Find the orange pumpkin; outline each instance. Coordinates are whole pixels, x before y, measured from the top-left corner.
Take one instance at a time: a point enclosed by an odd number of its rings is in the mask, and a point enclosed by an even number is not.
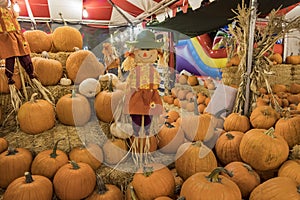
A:
[[[173,123],[172,124],[167,122],[165,122],[165,123],[159,131],[157,135],[158,141],[158,147],[161,152],[166,153],[175,154],[180,145],[184,143],[184,134],[182,129],[181,129],[179,124]]]
[[[231,132],[222,133],[224,134],[220,135],[216,142],[215,147],[216,156],[217,156],[221,163],[225,165],[231,162],[236,161],[242,161],[239,150],[240,143],[244,135],[244,133],[239,131],[229,131]]]
[[[8,141],[4,138],[0,137],[0,153],[1,153],[7,150],[8,146]]]
[[[248,117],[239,113],[231,113],[225,118],[224,123],[224,130],[227,131],[236,131],[245,132],[249,130],[250,128],[250,121]]]
[[[44,51],[50,51],[52,46],[52,37],[47,34],[46,32],[39,30],[26,30],[24,33],[24,37],[25,37],[29,45],[30,49],[31,52],[36,53],[41,53]]]
[[[96,183],[96,176],[94,170],[88,164],[80,162],[78,163],[71,161],[71,162],[62,166],[56,173],[54,177],[53,182],[54,190],[59,199],[82,199],[88,197],[94,190]]]
[[[290,148],[291,148],[297,144],[300,144],[300,116],[291,116],[290,114],[286,114],[286,115],[278,120],[275,125],[275,131],[276,135],[279,135],[283,137],[287,142]]]
[[[114,165],[118,163],[126,160],[126,156],[128,152],[128,148],[126,143],[125,140],[113,138],[108,140],[103,144],[102,150],[103,148],[104,162],[109,165]]]
[[[5,74],[5,68],[0,66],[0,95],[1,93],[5,94],[9,94],[10,92],[8,82],[7,76]],[[22,84],[21,83],[21,79],[18,71],[15,66],[15,70],[12,78],[15,82],[14,84],[17,89],[21,89]]]
[[[199,84],[199,82],[197,76],[193,75],[189,76],[188,75],[187,81],[188,85],[193,86],[195,86]]]
[[[221,171],[229,173],[223,169],[225,168],[216,168],[210,172],[199,172],[193,175],[186,180],[183,184],[181,189],[180,196],[184,196],[186,200],[198,200],[202,199],[209,200],[241,200],[242,198],[241,193],[238,186],[233,181],[222,175],[219,175]]]
[[[105,69],[103,64],[99,62],[95,55],[90,51],[86,50],[80,50],[70,54],[66,61],[66,70],[68,78],[72,80],[75,84],[79,84],[84,80],[88,78],[93,78],[98,79],[99,76],[104,74]]]
[[[53,149],[45,150],[37,154],[34,159],[31,166],[31,170],[32,174],[45,176],[46,177],[50,179],[52,179],[59,168],[64,165],[68,163],[68,157],[66,153],[58,149],[57,148],[58,144],[63,139],[57,140],[54,145]]]
[[[274,128],[270,128],[269,130],[261,129],[251,129],[245,133],[240,143],[240,155],[243,161],[251,165],[254,169],[262,171],[271,170],[278,168],[288,157],[289,153],[289,148],[287,142],[280,136],[274,136]]]
[[[184,74],[180,74],[178,79],[178,83],[182,85],[188,84],[187,83],[188,76]]]
[[[75,147],[69,152],[69,156],[70,160],[72,160],[78,163],[81,162],[88,164],[94,169],[92,170],[96,170],[102,165],[103,161],[103,152],[101,147],[96,144],[90,143],[85,146]]]
[[[96,114],[97,118],[101,121],[108,123],[113,121],[114,119],[114,115],[113,115],[117,107],[121,100],[124,95],[124,92],[120,90],[113,90],[112,87],[109,87],[109,90],[105,90],[100,92],[96,97],[94,103],[94,107]]]
[[[123,200],[123,194],[121,190],[116,186],[111,184],[105,184],[101,176],[97,175],[97,181],[96,188],[92,194],[87,198],[85,199],[88,200]]]
[[[152,200],[158,197],[163,196],[172,196],[174,192],[175,188],[175,180],[173,175],[171,171],[165,166],[161,164],[155,163],[151,163],[153,164],[148,164],[138,170],[134,175],[132,181],[132,185],[135,191],[136,195],[139,200]]]
[[[297,182],[298,185],[300,185],[300,161],[299,159],[297,160],[288,160],[283,163],[280,167],[278,171],[278,176],[281,177],[289,177],[293,179]]]
[[[24,148],[10,148],[9,146],[8,150],[5,151],[0,154],[0,175],[1,173],[0,180],[0,186],[1,188],[5,188],[13,181],[17,178],[23,176],[26,171],[30,171],[30,166],[32,162],[33,157],[30,151]]]
[[[296,181],[288,177],[276,177],[271,179],[270,179],[257,186],[251,193],[249,200],[271,200],[276,199],[281,200],[285,199],[292,200],[300,200],[299,185],[297,185]]]
[[[250,117],[250,122],[253,127],[259,129],[268,129],[273,126],[275,125],[280,116],[271,106],[261,106],[257,107],[251,112]]]
[[[249,165],[245,163],[239,161],[235,161],[226,165],[226,166],[223,168],[232,173],[232,177],[225,174],[224,175],[237,184],[241,192],[243,198],[248,198],[252,190],[261,183],[260,178],[257,172]]]
[[[45,86],[53,86],[58,84],[63,75],[63,67],[61,63],[61,62],[58,61],[53,59],[48,59],[40,57],[35,57],[33,58],[32,59],[32,63],[34,68],[34,72],[38,80]]]
[[[198,172],[203,172],[201,171],[209,172],[213,170],[213,169],[217,167],[217,161],[215,156],[213,152],[206,146],[201,142],[197,141],[199,142],[190,143],[190,142],[182,144],[179,148],[176,154],[175,158],[175,167],[178,174],[181,177],[185,180],[189,177]]]
[[[19,110],[17,116],[18,121],[20,125],[20,129],[25,132],[25,133],[34,135],[37,134],[41,133],[54,127],[55,123],[55,112],[53,107],[48,101],[41,99],[35,99],[38,93],[34,93],[31,97],[30,101],[27,102],[22,105]]]
[[[70,52],[74,51],[74,47],[76,47],[80,49],[82,49],[83,43],[83,39],[81,34],[80,31],[73,27],[69,26],[60,26],[62,27],[58,27],[53,31],[52,35],[52,39],[54,48],[58,51],[66,52]]]
[[[3,196],[3,200],[14,200],[12,199],[19,200],[39,200],[48,199],[48,200],[52,199],[53,193],[53,186],[50,180],[47,178],[43,176],[37,175],[32,175],[28,172],[25,172],[25,177],[20,177],[14,180],[7,188]]]
[[[91,115],[91,108],[88,99],[84,96],[80,94],[75,93],[74,89],[73,91],[72,89],[72,94],[67,94],[63,96],[57,101],[56,106],[56,110],[57,116],[60,122],[66,125],[75,126],[82,126],[86,124],[90,119]]]
[[[287,64],[291,64],[295,65],[300,64],[300,55],[291,55],[286,57],[286,62]]]

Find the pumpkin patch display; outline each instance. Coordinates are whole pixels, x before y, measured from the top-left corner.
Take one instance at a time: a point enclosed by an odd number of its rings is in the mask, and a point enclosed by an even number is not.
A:
[[[96,176],[94,170],[88,164],[80,162],[78,163],[71,161],[70,162],[62,166],[56,173],[53,180],[53,184],[55,193],[60,199],[82,199],[88,197],[94,190],[96,183]]]
[[[70,52],[74,51],[75,46],[76,47],[80,49],[82,49],[83,43],[83,39],[81,34],[80,31],[75,28],[68,26],[60,26],[62,27],[58,27],[53,31],[52,36],[53,45],[55,50],[58,51],[66,52]]]
[[[34,93],[31,97],[30,101],[27,102],[22,105],[19,110],[17,116],[18,122],[19,120],[20,128],[21,130],[28,134],[32,134],[33,135],[41,133],[54,127],[55,123],[55,112],[53,107],[48,101],[41,99],[36,99],[37,93]]]
[[[289,177],[293,179],[297,182],[298,185],[300,185],[300,160],[298,159],[294,159],[296,160],[288,160],[283,163],[280,167],[278,171],[278,176],[281,177]]]
[[[9,94],[10,92],[8,82],[7,76],[5,74],[5,67],[1,67],[0,65],[0,94]],[[20,89],[22,84],[21,83],[21,79],[18,71],[15,66],[14,72],[12,78],[15,82],[14,84],[17,89]]]
[[[106,141],[102,148],[103,150],[104,158],[104,162],[109,165],[114,165],[122,161],[125,161],[128,150],[128,149],[127,145],[125,141],[121,139],[120,139],[113,138]]]
[[[101,88],[99,81],[93,78],[88,78],[84,80],[79,84],[79,93],[83,95],[88,98],[90,98],[94,97],[100,92]]]
[[[29,45],[30,49],[31,52],[36,53],[40,53],[44,51],[50,52],[52,45],[52,37],[48,34],[46,32],[39,30],[28,30],[24,32],[24,36],[26,39]]]
[[[56,104],[56,110],[57,116],[60,122],[66,125],[75,126],[82,126],[86,124],[90,119],[91,115],[91,108],[89,102],[86,97],[82,95],[75,92],[73,89],[71,94],[67,94],[61,97]]]
[[[41,175],[46,177],[50,179],[52,179],[59,168],[64,165],[68,163],[68,155],[64,152],[58,149],[57,148],[58,144],[62,139],[58,140],[57,140],[53,147],[53,149],[45,150],[37,154],[34,159],[31,165],[31,173],[35,175]]]
[[[230,174],[228,171],[221,167],[213,169],[211,172],[199,172],[193,175],[186,180],[183,184],[181,189],[180,196],[185,197],[186,200],[203,200],[201,199],[210,200],[241,200],[242,196],[239,188],[235,182],[224,176],[219,173],[224,172]]]
[[[225,118],[224,123],[224,130],[227,131],[236,131],[245,132],[249,130],[250,128],[250,121],[248,117],[244,115],[242,115],[238,113],[231,113]]]
[[[94,170],[98,169],[102,164],[103,162],[103,152],[101,147],[96,144],[90,143],[85,146],[77,147],[72,148],[72,149],[69,154],[70,161],[71,160],[77,162],[82,162],[90,165],[93,169]]]
[[[53,59],[48,59],[40,57],[35,57],[33,58],[32,59],[33,66],[34,68],[34,72],[38,80],[45,86],[50,86],[57,85],[61,78],[62,78],[63,72],[63,67],[61,63],[61,62],[58,61]]]
[[[9,147],[8,149],[0,154],[0,175],[1,173],[0,180],[0,187],[3,188],[7,188],[8,185],[17,178],[23,176],[25,172],[30,171],[30,166],[32,162],[33,158],[32,153],[28,150],[24,148],[13,148]]]
[[[300,64],[300,55],[290,55],[286,57],[286,62],[287,64],[291,64],[295,65]]]
[[[94,53],[88,50],[79,50],[70,54],[66,61],[66,70],[68,78],[70,78],[75,84],[79,84],[84,80],[88,78],[91,78],[98,79],[99,76],[104,74],[105,68],[104,70],[104,65],[100,62],[98,60]]]
[[[47,178],[43,176],[39,175],[31,175],[30,172],[25,172],[25,176],[15,179],[7,188],[3,196],[3,200],[14,200],[12,199],[19,200],[51,200],[53,195],[53,186],[50,180]]]
[[[259,129],[268,129],[275,125],[280,116],[271,106],[260,106],[258,107],[257,107],[251,112],[250,117],[250,122],[253,127]]]
[[[251,129],[245,133],[240,143],[240,155],[243,161],[247,163],[252,167],[257,170],[263,171],[272,170],[278,168],[283,162],[287,160],[289,152],[289,148],[287,143],[283,137],[274,134],[274,128],[270,128],[269,130],[263,129]]]
[[[194,142],[192,143],[188,142],[181,145],[178,150],[175,157],[176,158],[175,163],[175,167],[178,174],[181,177],[185,180],[194,174],[198,172],[209,172],[213,170],[213,169],[217,167],[217,161],[215,156],[211,149],[210,149],[201,142],[199,140],[198,142]]]
[[[165,166],[161,164],[155,163],[151,163],[153,164],[148,164],[139,169],[134,175],[132,181],[132,185],[136,194],[137,198],[140,200],[152,200],[158,197],[163,196],[172,196],[175,190],[175,180],[173,175],[171,171]]]

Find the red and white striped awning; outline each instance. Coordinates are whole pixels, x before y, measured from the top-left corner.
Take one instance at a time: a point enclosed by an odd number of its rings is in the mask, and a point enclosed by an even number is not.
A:
[[[192,7],[194,9],[200,7],[202,0],[16,0],[20,7],[20,20],[41,21],[58,21],[62,20],[61,15],[66,22],[78,22],[86,24],[93,24],[101,26],[120,26],[128,24],[129,21],[135,25],[145,19],[155,16],[161,21],[166,17],[171,17],[175,16],[178,10],[186,10],[188,6]],[[84,8],[88,11],[88,18],[83,18],[82,13]]]

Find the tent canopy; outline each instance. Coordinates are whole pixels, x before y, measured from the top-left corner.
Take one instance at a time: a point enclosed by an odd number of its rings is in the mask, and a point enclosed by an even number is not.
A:
[[[235,15],[232,10],[237,8],[238,6],[242,4],[242,0],[216,0],[208,5],[200,8],[196,10],[189,9],[187,13],[177,13],[176,17],[167,19],[160,23],[149,26],[155,29],[162,30],[166,29],[178,32],[188,36],[193,37],[209,32],[213,31],[230,23]],[[257,0],[258,4],[258,11],[261,15],[265,15],[269,13],[273,9],[285,8],[293,5],[299,3],[299,0]],[[249,5],[250,1],[245,1],[246,4]]]

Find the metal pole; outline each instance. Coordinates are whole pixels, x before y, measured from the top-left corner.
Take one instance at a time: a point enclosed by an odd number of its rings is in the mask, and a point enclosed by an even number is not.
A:
[[[250,75],[252,71],[253,55],[254,36],[255,32],[255,28],[257,9],[257,0],[251,0],[250,7],[251,10],[250,13],[249,32],[248,30],[249,37],[248,46],[247,61],[246,65],[247,69],[246,74],[247,79],[246,86],[245,102],[244,107],[244,115],[248,115],[250,102],[250,84],[251,80],[250,79]]]

